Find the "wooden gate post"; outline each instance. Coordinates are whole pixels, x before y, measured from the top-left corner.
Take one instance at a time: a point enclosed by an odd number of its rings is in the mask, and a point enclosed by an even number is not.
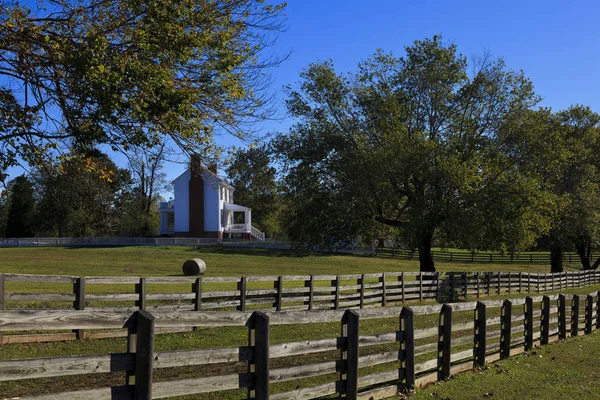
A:
[[[269,349],[270,323],[269,316],[260,311],[256,311],[251,316],[247,322],[248,332],[248,342],[249,346],[254,347],[254,359],[248,362],[248,372],[253,374],[254,378],[254,385],[248,388],[248,399],[265,400],[269,400],[269,360],[270,356]]]
[[[400,366],[399,374],[400,380],[399,390],[404,389],[407,391],[413,391],[415,387],[415,352],[414,329],[414,314],[411,308],[407,307],[403,307],[400,314],[400,325],[399,338],[400,350],[399,354]]]
[[[578,336],[579,330],[579,295],[573,295],[571,313],[571,336]]]
[[[562,294],[560,294],[558,300],[558,331],[559,339],[563,340],[567,337],[566,314],[566,297]]]
[[[404,304],[406,300],[406,293],[405,280],[405,276],[404,272],[402,272],[399,278],[401,282],[402,292],[402,303]]]
[[[73,284],[73,292],[75,295],[75,300],[73,303],[73,308],[76,310],[84,310],[85,306],[85,277],[76,278]],[[80,329],[74,330],[77,340],[84,340],[84,330]]]
[[[550,314],[550,300],[549,296],[543,296],[542,304],[541,327],[541,337],[540,341],[541,345],[549,344],[549,336]]]
[[[594,304],[594,300],[593,296],[589,295],[586,296],[585,313],[585,334],[591,334],[593,330],[593,316]]]
[[[505,359],[510,357],[511,342],[512,328],[512,302],[509,300],[504,300],[503,304],[501,308],[501,336],[500,341],[501,345],[500,350],[500,358]]]
[[[525,300],[525,335],[524,333],[525,339],[525,350],[530,352],[533,348],[533,328],[534,324],[533,319],[533,301],[532,297],[527,296]]]
[[[345,366],[340,375],[340,380],[345,381],[345,399],[356,400],[358,396],[358,370],[359,348],[359,315],[353,310],[346,310],[342,319],[342,336],[346,338],[346,345],[342,352],[341,357],[345,362]]]
[[[474,339],[474,362],[475,366],[484,367],[486,362],[486,353],[487,345],[486,343],[487,333],[486,305],[482,302],[477,302],[474,319],[474,328],[475,332]]]
[[[438,380],[442,381],[446,379],[450,376],[451,356],[451,345],[452,323],[452,308],[449,304],[444,304],[441,309],[439,317],[438,344]]]
[[[136,317],[136,349],[134,400],[152,400],[152,381],[154,354],[153,350],[154,338],[154,316],[143,310],[138,310]]]

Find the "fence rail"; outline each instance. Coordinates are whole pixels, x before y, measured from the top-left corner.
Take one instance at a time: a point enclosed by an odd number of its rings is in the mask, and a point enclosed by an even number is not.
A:
[[[313,399],[333,395],[350,399],[381,399],[395,395],[400,390],[410,390],[425,383],[447,379],[451,375],[529,350],[535,346],[582,334],[589,334],[600,328],[600,300],[599,291],[583,296],[566,294],[498,300],[381,309],[286,312],[150,312],[139,310],[133,313],[61,310],[31,311],[8,310],[0,311],[0,332],[35,328],[39,330],[128,328],[129,342],[135,344],[122,353],[0,361],[0,381],[47,378],[110,372],[123,372],[136,379],[124,385],[22,398],[26,399],[81,400],[120,399],[155,399],[239,389],[247,390],[247,399]],[[154,335],[161,328],[188,327],[244,326],[248,329],[248,344],[238,347],[158,352],[154,350]],[[271,344],[269,334],[271,325],[323,323],[340,323],[342,336],[312,341]],[[221,372],[217,375],[153,382],[154,369],[242,362],[247,365],[247,372]],[[395,331],[373,335],[360,334],[361,321],[386,317],[400,317]],[[339,358],[282,368],[270,369],[270,360],[280,358],[297,359],[305,354],[341,354]],[[296,389],[270,394],[273,384],[315,377],[327,378],[327,383],[311,386],[298,385]],[[418,319],[424,315],[438,315],[438,325],[433,325],[431,319]]]
[[[462,252],[442,251],[432,251],[432,256],[435,261],[471,263],[473,262],[482,263],[505,263],[550,264],[550,253],[516,253],[512,254],[496,253],[483,253],[460,251]],[[389,258],[394,258],[412,260],[418,260],[419,256],[418,252],[414,250],[383,248],[378,248],[374,251],[378,257]],[[563,253],[563,261],[567,262],[571,264],[574,262],[580,264],[579,256],[575,253]],[[590,259],[600,256],[598,254],[591,254]]]
[[[361,309],[385,307],[413,302],[433,300],[440,302],[471,298],[476,299],[492,296],[510,294],[538,293],[589,286],[600,282],[600,271],[583,271],[552,274],[541,274],[518,272],[456,272],[452,273],[390,272],[374,274],[346,275],[256,276],[228,277],[154,277],[62,276],[11,274],[0,274],[0,309],[71,309],[102,313],[108,311],[132,312],[139,309],[151,312],[184,311],[249,311],[254,310],[299,311]],[[90,332],[80,329],[70,333],[61,332],[49,334],[19,333],[0,335],[0,343],[47,342],[74,339],[126,336],[126,331]],[[163,332],[177,331],[172,327],[164,327]],[[29,292],[23,292],[22,287],[31,288]],[[107,287],[111,293],[103,292]]]

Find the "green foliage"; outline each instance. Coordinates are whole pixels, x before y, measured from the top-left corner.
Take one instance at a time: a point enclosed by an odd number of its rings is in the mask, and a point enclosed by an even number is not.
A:
[[[434,237],[480,243],[490,247],[491,227],[485,227],[489,220],[481,218],[467,230],[462,229],[467,216],[495,214],[493,218],[499,221],[518,213],[522,219],[509,226],[513,232],[524,231],[511,246],[521,246],[541,231],[531,220],[536,215],[531,209],[537,202],[526,202],[536,182],[515,172],[515,146],[502,128],[508,121],[517,120],[539,101],[530,81],[521,73],[508,70],[502,60],[483,59],[474,66],[475,73],[469,75],[466,58],[458,53],[456,46],[444,44],[439,36],[406,47],[406,57],[398,58],[380,51],[359,65],[356,73],[345,75],[336,73],[331,62],[312,64],[301,74],[302,82],[297,90],[289,89],[288,110],[299,121],[288,134],[277,137],[275,146],[286,169],[286,181],[297,217],[304,231],[291,230],[292,237],[321,245],[343,242],[360,234],[371,235],[375,222],[393,227],[406,242],[421,249],[422,269],[433,270],[433,263],[428,253]],[[493,200],[494,190],[502,188],[511,195],[499,202]],[[483,202],[501,209],[482,209]]]
[[[236,152],[226,171],[231,184],[235,187],[235,199],[236,203],[252,208],[252,224],[264,231],[267,237],[271,239],[280,239],[285,236],[282,218],[284,207],[276,178],[276,169],[272,166],[269,150],[265,147],[250,147],[250,148]]]
[[[64,0],[49,0],[46,7],[31,8],[16,2],[0,5],[0,75],[3,79],[0,91],[0,172],[20,157],[33,165],[55,148],[73,142],[78,146],[110,145],[113,149],[126,151],[133,145],[152,147],[168,136],[185,151],[211,147],[213,130],[218,129],[243,137],[249,134],[248,125],[268,115],[268,95],[264,90],[270,81],[262,69],[279,63],[282,59],[262,57],[262,50],[273,43],[273,33],[281,29],[284,4],[266,5],[263,0],[198,0],[159,1],[113,0],[98,2],[86,0],[74,3]]]
[[[34,196],[34,190],[32,182],[26,176],[22,175],[9,182],[8,187],[9,197],[7,214],[6,219],[5,235],[10,238],[31,237],[35,235],[35,212],[36,202]]]
[[[49,236],[108,236],[117,234],[121,223],[120,216],[120,207],[121,197],[128,188],[131,181],[128,171],[117,167],[106,155],[96,151],[72,154],[68,157],[54,170],[50,165],[40,171],[38,184],[41,197],[38,209],[38,219],[40,223],[40,233]]]

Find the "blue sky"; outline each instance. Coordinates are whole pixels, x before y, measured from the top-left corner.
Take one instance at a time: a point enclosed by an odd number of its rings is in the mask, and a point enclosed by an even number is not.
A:
[[[332,59],[338,71],[352,71],[358,62],[380,48],[400,56],[404,47],[417,39],[442,34],[445,41],[455,43],[461,53],[469,57],[487,52],[496,57],[503,57],[510,68],[523,71],[534,83],[537,93],[543,97],[542,105],[558,110],[576,103],[588,105],[600,113],[600,2],[591,0],[499,1],[423,0],[419,1],[385,0],[288,0],[287,10],[288,30],[281,34],[273,51],[282,54],[292,51],[289,60],[271,71],[274,78],[273,90],[279,100],[277,104],[283,121],[267,122],[258,127],[265,133],[284,130],[291,122],[284,114],[282,86],[297,82],[300,71],[311,62]],[[169,178],[174,178],[186,168],[179,163],[165,168]],[[233,139],[224,137],[218,140],[223,145],[237,144]]]

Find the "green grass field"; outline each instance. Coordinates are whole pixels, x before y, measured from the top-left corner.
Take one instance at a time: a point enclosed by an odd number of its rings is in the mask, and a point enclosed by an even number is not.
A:
[[[596,333],[590,336],[570,338],[563,342],[550,344],[535,350],[529,354],[524,354],[488,365],[485,369],[460,374],[443,383],[430,386],[419,390],[410,398],[414,400],[477,400],[481,399],[508,400],[534,399],[539,400],[566,400],[570,399],[587,400],[597,400],[600,396],[600,369],[598,362],[600,355],[600,334]]]
[[[419,262],[347,255],[300,254],[284,251],[241,249],[173,247],[116,247],[112,248],[20,248],[0,249],[0,272],[15,273],[80,275],[181,276],[181,265],[186,259],[197,257],[204,259],[208,267],[208,276],[331,274],[351,274],[418,270]],[[13,359],[124,352],[126,347],[125,338],[66,342],[4,345],[0,352],[0,359]],[[0,398],[123,384],[123,373],[113,373],[57,378],[0,382]],[[186,333],[156,335],[155,351],[244,346],[247,342],[247,330],[242,328],[209,328]],[[473,384],[455,389],[451,386],[469,377],[485,379],[487,374],[494,375],[494,366],[483,374],[464,374],[452,381],[417,392],[415,398],[450,399],[483,399],[481,390],[488,385],[495,398],[503,399],[540,397],[499,397],[496,380],[479,385]],[[271,344],[336,337],[341,327],[337,324],[322,324],[272,326]],[[179,379],[245,371],[245,363],[237,363],[230,365],[214,365],[161,369],[155,370],[155,381]],[[600,348],[599,334],[593,334],[591,339],[574,339],[561,350],[562,345],[549,347],[559,349],[556,358],[557,373],[564,371],[585,386],[586,378],[577,376],[580,367],[570,364],[568,348],[572,342],[593,353]],[[521,271],[547,273],[550,267],[540,265],[437,263],[438,271]],[[271,368],[282,368],[292,365],[314,363],[338,359],[338,351],[272,360]],[[391,332],[397,330],[398,318],[361,321],[361,335]],[[324,383],[336,379],[334,375],[273,384],[272,393]],[[242,390],[190,396],[184,398],[208,400],[243,398]],[[437,323],[437,316],[423,316],[416,320],[417,328],[433,326]],[[361,355],[393,350],[397,345],[368,347]],[[535,375],[522,383],[545,380],[546,371],[540,368],[530,371]],[[391,369],[389,364],[361,369],[361,374],[369,374]],[[582,294],[600,289],[600,284],[592,287],[571,289],[567,292]],[[472,320],[472,312],[455,313],[455,322]],[[590,376],[597,377],[600,372],[600,365],[589,362]],[[593,397],[569,397],[569,385],[554,399],[589,398]],[[448,394],[437,396],[448,384]],[[31,282],[22,287],[32,291]],[[112,291],[99,284],[101,291]],[[520,370],[515,369],[511,377],[515,377]],[[501,298],[522,296],[515,294]],[[584,393],[573,389],[573,393]]]
[[[207,276],[277,275],[324,274],[352,274],[403,271],[417,271],[420,264],[416,261],[378,258],[373,256],[307,254],[283,250],[270,250],[212,247],[172,247],[84,247],[8,248],[0,249],[0,271],[8,273],[21,273],[90,276],[96,275],[159,276],[181,276],[181,266],[186,259],[197,257],[203,258],[207,265]],[[548,273],[550,269],[547,265],[511,264],[467,263],[436,262],[436,266],[439,271],[504,271]],[[574,270],[580,267],[567,265],[566,270]]]

